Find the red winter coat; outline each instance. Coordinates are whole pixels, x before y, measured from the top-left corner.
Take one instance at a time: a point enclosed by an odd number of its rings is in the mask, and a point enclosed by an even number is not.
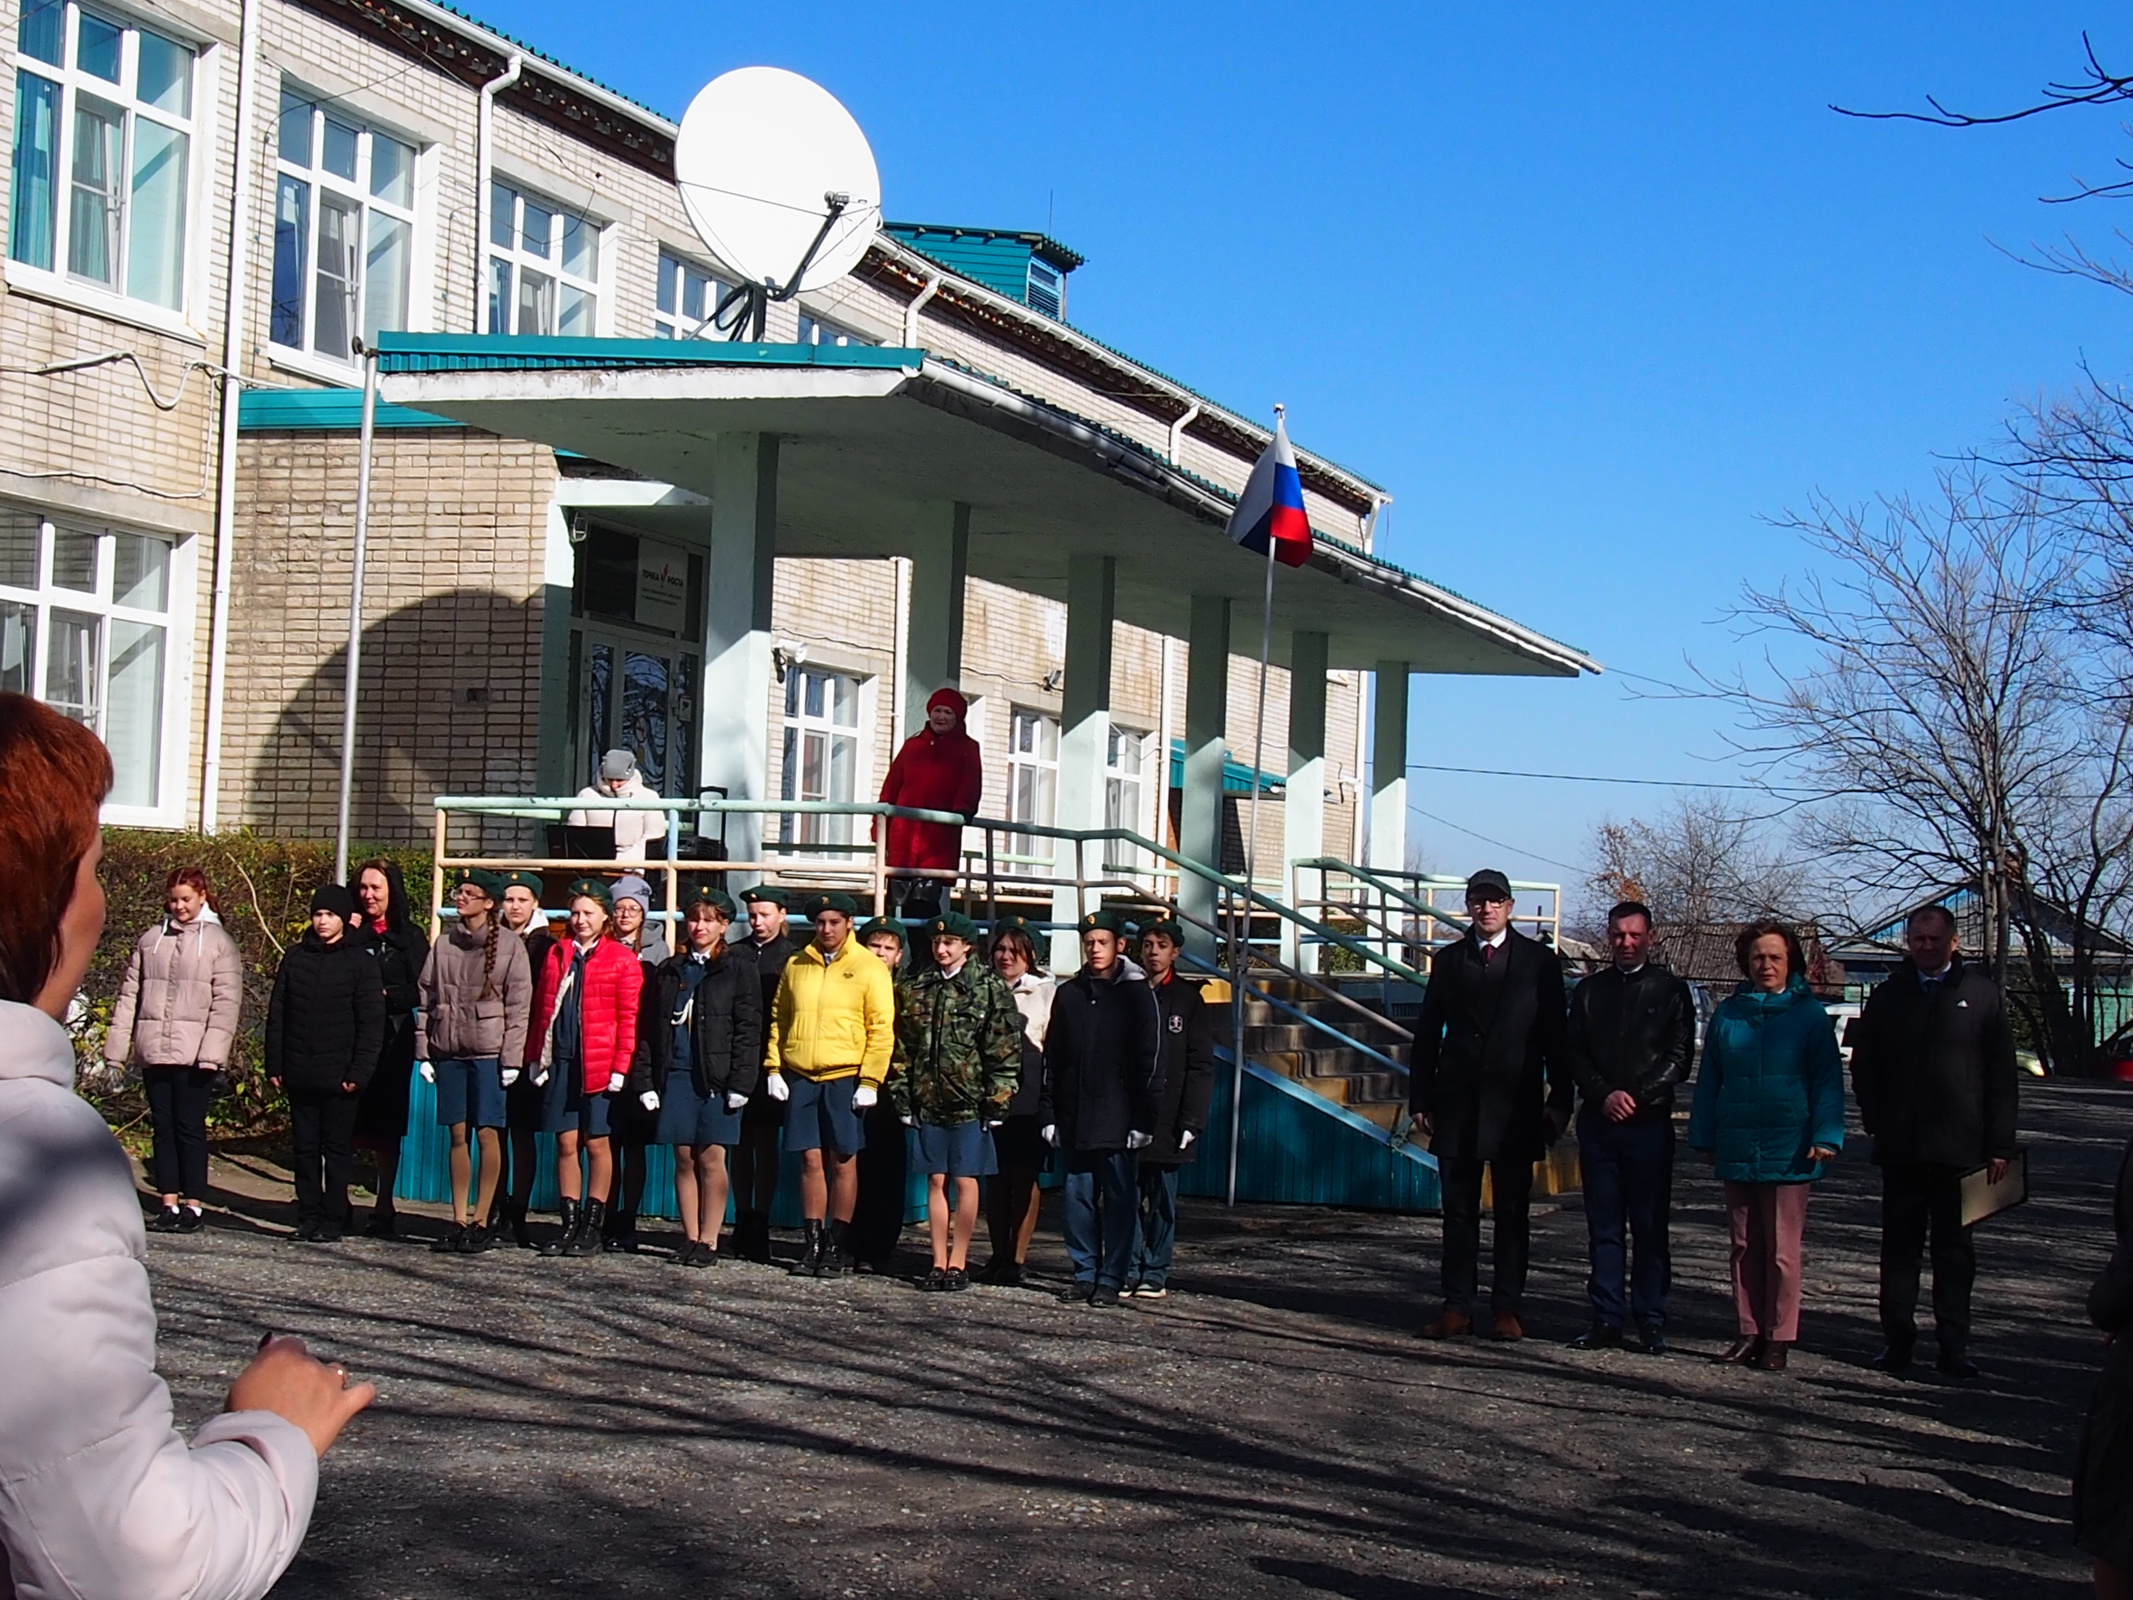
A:
[[[979,747],[961,727],[968,704],[957,691],[943,688],[929,699],[928,710],[943,703],[954,708],[958,724],[944,736],[925,728],[905,742],[888,771],[879,797],[883,802],[914,808],[975,814],[981,804],[983,777]],[[961,830],[958,826],[894,818],[888,820],[887,853],[889,866],[952,872],[960,863]]]
[[[581,977],[582,1059],[586,1093],[604,1093],[610,1076],[628,1073],[634,1055],[644,970],[636,954],[612,937],[603,937],[590,955]],[[549,949],[537,979],[526,1053],[529,1069],[535,1068],[556,1009],[559,988],[575,954],[574,942],[563,938]]]

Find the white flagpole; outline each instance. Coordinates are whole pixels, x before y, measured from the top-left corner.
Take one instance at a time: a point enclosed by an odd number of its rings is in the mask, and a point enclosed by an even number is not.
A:
[[[350,841],[351,803],[355,767],[366,554],[377,384],[377,354],[358,341],[356,348],[363,361],[363,381],[350,598],[349,630],[345,666],[341,763],[337,807],[335,882],[346,883]]]
[[[1227,1204],[1236,1204],[1241,1134],[1241,1105],[1244,1083],[1244,1028],[1245,982],[1249,973],[1249,939],[1253,902],[1247,893],[1240,921],[1233,918],[1230,965],[1233,1009],[1233,1073],[1227,1189]],[[1267,540],[1262,625],[1262,647],[1260,652],[1251,786],[1244,842],[1244,880],[1248,891],[1255,887],[1257,820],[1264,767],[1263,752],[1271,638],[1271,622],[1276,542],[1270,530]],[[1285,413],[1285,406],[1275,405],[1278,428]]]

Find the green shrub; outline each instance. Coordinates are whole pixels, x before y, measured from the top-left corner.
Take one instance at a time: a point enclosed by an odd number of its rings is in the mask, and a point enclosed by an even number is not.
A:
[[[132,1146],[146,1143],[146,1107],[137,1073],[109,1082],[102,1072],[102,1049],[125,967],[138,936],[163,916],[164,884],[172,869],[199,865],[212,886],[223,925],[235,940],[244,962],[244,1009],[225,1079],[208,1115],[209,1137],[222,1140],[279,1134],[285,1126],[285,1101],[266,1082],[260,1063],[267,1006],[281,954],[308,926],[310,893],[333,874],[331,841],[264,837],[245,831],[211,835],[109,828],[105,833],[101,875],[108,901],[106,930],[83,986],[82,1006],[73,1026],[83,1093]],[[353,860],[382,856],[396,861],[404,873],[417,921],[427,923],[431,859],[427,850],[361,846],[354,850]]]

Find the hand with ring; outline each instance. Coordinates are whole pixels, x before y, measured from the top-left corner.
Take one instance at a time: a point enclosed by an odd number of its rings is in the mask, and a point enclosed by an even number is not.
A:
[[[226,1411],[270,1411],[304,1430],[318,1455],[323,1456],[348,1422],[377,1397],[375,1387],[366,1382],[349,1385],[346,1368],[337,1363],[328,1365],[311,1356],[300,1338],[268,1336],[262,1340],[259,1352],[231,1386],[225,1402]]]

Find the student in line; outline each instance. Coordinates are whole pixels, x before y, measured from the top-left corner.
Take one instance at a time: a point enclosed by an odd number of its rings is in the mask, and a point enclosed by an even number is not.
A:
[[[1020,1286],[1027,1256],[1039,1217],[1042,1177],[1052,1154],[1042,1135],[1039,1111],[1042,1092],[1043,1055],[1056,982],[1040,965],[1036,944],[1021,917],[1007,916],[994,921],[991,943],[991,965],[1008,985],[1022,1019],[1019,1083],[1009,1101],[1003,1125],[993,1133],[998,1170],[985,1190],[991,1255],[980,1281],[997,1286]]]
[[[552,947],[535,985],[533,1079],[544,1092],[542,1130],[556,1136],[561,1237],[542,1247],[543,1255],[581,1257],[601,1252],[601,1228],[613,1178],[609,1115],[615,1098],[624,1091],[635,1047],[644,972],[634,954],[614,938],[608,888],[601,880],[586,878],[570,885],[568,941]]]
[[[903,1231],[909,1175],[909,1153],[902,1123],[891,1095],[886,1093],[864,1115],[865,1147],[857,1157],[858,1192],[849,1235],[850,1248],[861,1272],[887,1273]],[[899,997],[907,980],[906,927],[900,920],[877,918],[858,928],[857,937],[889,970]]]
[[[536,1171],[536,1137],[541,1121],[542,1093],[523,1068],[501,1070],[505,1094],[505,1142],[508,1176],[485,1226],[498,1235],[507,1224],[518,1248],[534,1248],[527,1218]],[[498,911],[504,927],[519,936],[525,946],[529,977],[537,980],[556,941],[541,913],[542,880],[537,872],[514,870],[498,875],[503,889]]]
[[[1215,1013],[1203,994],[1203,981],[1187,977],[1177,970],[1185,942],[1181,924],[1165,919],[1147,927],[1141,937],[1142,959],[1161,1024],[1158,1075],[1160,1086],[1151,1143],[1139,1153],[1138,1178],[1140,1197],[1139,1225],[1127,1291],[1138,1300],[1166,1299],[1176,1237],[1178,1193],[1182,1168],[1196,1160],[1196,1144],[1206,1130],[1215,1079],[1214,1041]]]
[[[734,1250],[742,1259],[768,1264],[771,1260],[770,1216],[779,1184],[785,1107],[768,1093],[766,1073],[743,1112],[742,1135],[731,1163],[736,1220]],[[798,947],[788,934],[788,897],[786,891],[773,885],[759,885],[741,893],[749,929],[736,950],[747,955],[756,969],[763,1026],[766,1033],[785,966]]]
[[[415,1045],[413,1017],[416,983],[429,954],[427,937],[415,923],[399,865],[376,857],[358,867],[352,888],[360,911],[352,936],[371,954],[385,995],[386,1022],[377,1060],[368,1076],[356,1111],[355,1145],[372,1152],[376,1168],[376,1196],[366,1235],[391,1238],[397,1228],[394,1194],[403,1141],[408,1131]]]
[[[601,1239],[603,1251],[637,1253],[636,1223],[648,1177],[650,1148],[657,1140],[657,1117],[643,1109],[634,1095],[619,1096],[609,1112],[615,1164],[614,1201],[604,1224]],[[647,977],[672,953],[660,923],[649,921],[654,896],[649,882],[639,874],[627,874],[610,887],[616,939],[638,957]]]
[[[502,1132],[506,1119],[505,1070],[516,1074],[523,1065],[532,999],[532,981],[522,940],[502,925],[497,908],[505,887],[493,873],[473,868],[463,873],[453,896],[457,915],[433,946],[418,983],[416,1051],[421,1075],[436,1088],[436,1122],[448,1129],[452,1225],[431,1247],[441,1253],[481,1253],[497,1242],[487,1225],[502,1174]],[[470,1209],[467,1194],[473,1171],[470,1126],[480,1150],[480,1190]]]
[[[673,1147],[676,1199],[685,1240],[675,1260],[694,1268],[715,1267],[728,1201],[728,1152],[740,1142],[742,1113],[759,1076],[761,1053],[760,996],[753,962],[726,939],[735,917],[734,901],[718,887],[702,886],[687,891],[684,908],[685,950],[658,965],[647,980],[630,1088],[642,1109],[656,1118],[656,1141]]]
[[[326,884],[311,896],[311,927],[281,960],[270,1001],[265,1037],[264,1062],[269,1082],[289,1098],[294,1139],[295,1240],[335,1243],[343,1237],[358,1098],[376,1067],[386,1028],[386,999],[376,960],[353,933],[357,918],[356,899],[343,884]]]
[[[958,1291],[968,1288],[967,1253],[977,1223],[979,1179],[996,1172],[991,1132],[1001,1124],[1020,1076],[1022,1019],[1006,982],[995,972],[971,959],[978,932],[969,918],[951,912],[928,921],[923,936],[929,939],[934,963],[906,986],[899,997],[892,1095],[928,1179],[928,1223],[933,1265],[917,1282],[927,1291]]]
[[[140,937],[127,964],[103,1047],[107,1067],[121,1071],[130,1059],[139,1063],[151,1120],[154,1182],[160,1196],[160,1213],[146,1225],[151,1232],[192,1232],[201,1228],[208,1187],[207,1113],[239,1025],[243,985],[242,961],[237,946],[221,924],[207,878],[199,867],[180,867],[167,877],[164,918]]]

